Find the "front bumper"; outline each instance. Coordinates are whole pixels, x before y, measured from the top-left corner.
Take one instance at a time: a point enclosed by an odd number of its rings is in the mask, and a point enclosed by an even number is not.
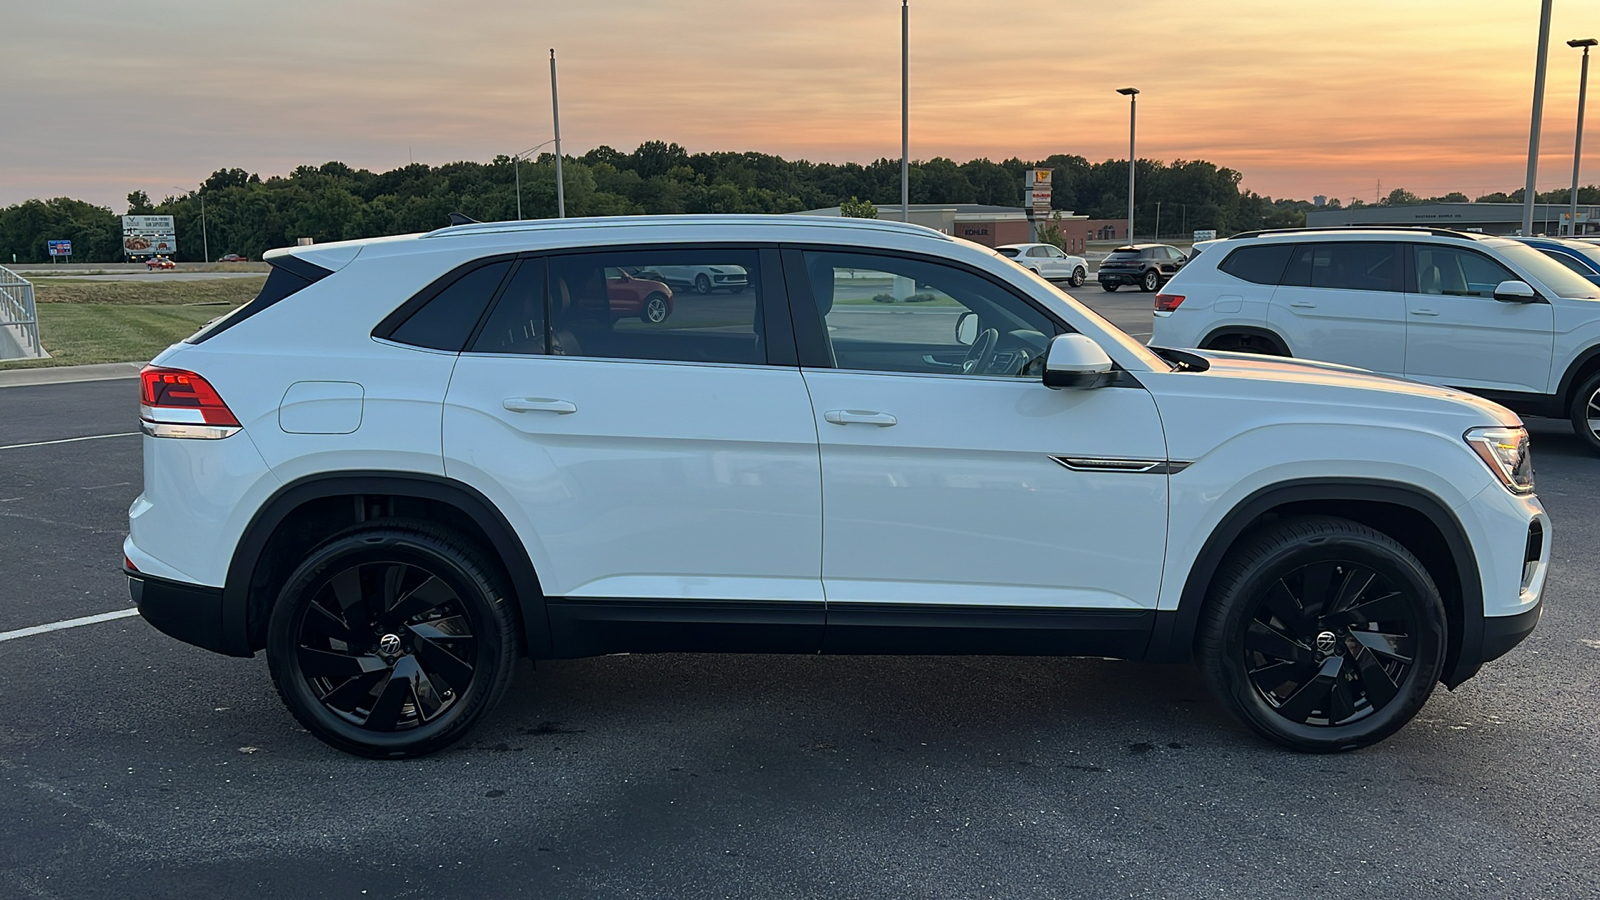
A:
[[[1515,615],[1484,618],[1483,644],[1479,659],[1483,662],[1489,662],[1504,655],[1530,635],[1539,621],[1542,613],[1542,598],[1531,609]]]
[[[160,631],[183,642],[219,653],[238,656],[250,656],[248,652],[241,653],[228,638],[223,615],[223,589],[167,580],[125,570],[129,578],[131,596],[142,617]]]

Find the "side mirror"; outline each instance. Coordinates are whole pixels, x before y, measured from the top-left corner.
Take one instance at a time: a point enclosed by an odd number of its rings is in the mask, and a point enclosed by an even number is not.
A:
[[[1538,295],[1528,283],[1518,280],[1508,280],[1500,283],[1496,286],[1493,296],[1496,301],[1511,303],[1533,303],[1539,300]]]
[[[956,341],[963,346],[971,346],[977,338],[979,329],[979,322],[976,313],[967,310],[959,316],[956,323]]]
[[[1097,387],[1107,382],[1113,367],[1112,360],[1096,342],[1084,335],[1073,333],[1058,335],[1051,340],[1046,355],[1043,377],[1043,384],[1053,389],[1088,389]]]

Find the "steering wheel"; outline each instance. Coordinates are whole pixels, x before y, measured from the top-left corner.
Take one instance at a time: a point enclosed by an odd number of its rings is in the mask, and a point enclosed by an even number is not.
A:
[[[983,330],[974,341],[961,363],[961,374],[981,374],[987,371],[993,361],[999,338],[999,331],[992,327]]]

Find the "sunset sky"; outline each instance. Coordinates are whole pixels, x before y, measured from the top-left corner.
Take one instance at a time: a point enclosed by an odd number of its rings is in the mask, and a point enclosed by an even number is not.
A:
[[[241,167],[266,176],[333,159],[372,170],[511,154],[551,137],[547,48],[559,53],[563,149],[574,156],[605,143],[626,152],[645,139],[673,140],[692,151],[751,150],[816,161],[865,161],[899,155],[899,3],[895,0],[810,0],[782,3],[717,0],[480,0],[472,4],[414,0],[139,0],[75,0],[54,4],[7,2],[0,12],[0,206],[34,197],[75,196],[123,211],[127,192],[140,188],[156,198],[191,188],[216,168]],[[911,157],[1029,159],[1066,151],[1095,161],[1126,157],[1127,103],[1114,89],[1139,86],[1139,156],[1156,159],[1204,159],[1242,171],[1246,188],[1277,197],[1362,197],[1401,186],[1418,193],[1513,191],[1524,179],[1539,9],[1538,0],[1347,0],[1337,3],[1254,0],[1001,3],[911,0]],[[1555,0],[1539,189],[1569,184],[1580,56],[1565,40],[1600,35],[1600,2]],[[1582,179],[1600,184],[1600,161]]]

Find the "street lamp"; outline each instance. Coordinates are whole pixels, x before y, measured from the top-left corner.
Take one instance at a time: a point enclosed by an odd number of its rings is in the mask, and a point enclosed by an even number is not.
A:
[[[203,186],[202,189],[196,193],[200,200],[202,216],[203,251],[205,262],[209,263],[209,251],[208,234],[203,191]],[[173,186],[175,190],[182,192],[185,190],[180,187]]]
[[[1583,48],[1583,54],[1580,81],[1571,194],[1569,198],[1569,235],[1576,235],[1576,221],[1577,199],[1581,154],[1588,61],[1590,47],[1600,44],[1600,40],[1588,38],[1567,41],[1568,47]]]
[[[1133,244],[1134,210],[1134,189],[1136,154],[1135,149],[1136,99],[1140,89],[1132,87],[1117,89],[1117,93],[1128,96],[1130,101],[1130,147],[1128,169],[1128,243]]]
[[[520,181],[520,159],[527,156],[540,148],[553,142],[555,137],[512,156],[516,178],[517,221],[523,220],[521,200]]]
[[[1524,193],[1522,229],[1520,233],[1524,236],[1531,236],[1536,195],[1536,183],[1549,36],[1553,0],[1542,0],[1534,85],[1526,181]]]

